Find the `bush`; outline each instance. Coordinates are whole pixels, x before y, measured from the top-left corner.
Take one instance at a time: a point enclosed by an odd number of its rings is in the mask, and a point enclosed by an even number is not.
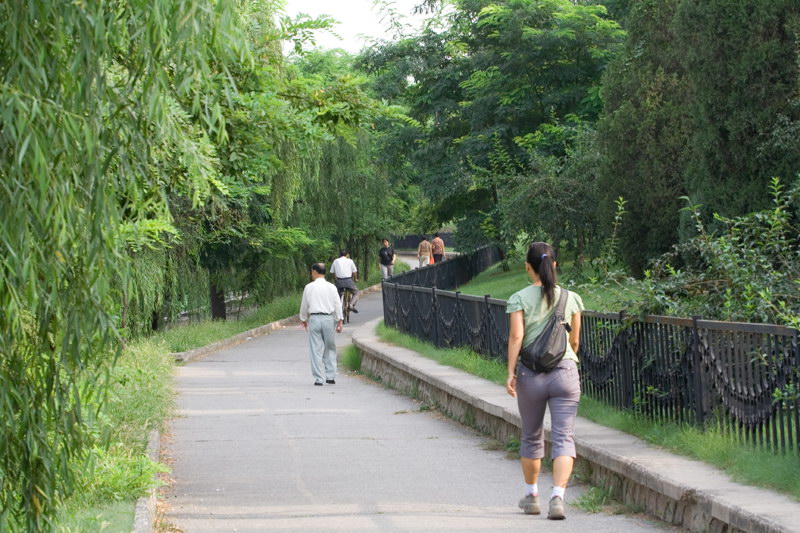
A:
[[[700,206],[690,204],[686,209],[695,221],[697,235],[656,260],[646,272],[644,283],[646,296],[640,303],[640,312],[690,316],[697,315],[712,319],[774,323],[800,328],[800,241],[798,227],[798,210],[800,206],[800,177],[788,192],[777,178],[773,179],[770,188],[773,204],[772,208],[732,219],[714,215],[719,231],[710,232],[701,221]]]

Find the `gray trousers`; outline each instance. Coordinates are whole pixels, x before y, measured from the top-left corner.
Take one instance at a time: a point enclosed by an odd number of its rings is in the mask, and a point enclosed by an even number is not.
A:
[[[308,325],[311,366],[312,374],[316,382],[335,379],[337,367],[337,357],[335,341],[335,320],[333,315],[309,315]]]
[[[536,373],[520,363],[517,373],[517,398],[522,424],[522,437],[520,456],[525,458],[539,459],[544,457],[544,435],[543,426],[545,411],[548,406],[551,414],[551,458],[563,456],[577,457],[574,441],[574,428],[581,391],[577,365],[574,360],[562,360],[555,369],[548,373]]]
[[[350,306],[355,307],[358,300],[360,296],[360,292],[352,278],[336,278],[335,284],[339,292],[340,297],[343,296],[343,290],[348,289],[351,291],[352,295]]]
[[[392,276],[393,274],[394,265],[390,264],[391,265],[386,265],[380,264],[380,267],[382,275],[382,279],[385,279]]]

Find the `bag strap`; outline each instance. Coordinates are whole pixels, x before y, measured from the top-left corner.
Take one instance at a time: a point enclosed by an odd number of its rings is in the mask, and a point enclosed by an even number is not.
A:
[[[555,313],[559,320],[559,321],[563,322],[565,318],[565,310],[569,291],[563,288],[561,288],[560,296]]]

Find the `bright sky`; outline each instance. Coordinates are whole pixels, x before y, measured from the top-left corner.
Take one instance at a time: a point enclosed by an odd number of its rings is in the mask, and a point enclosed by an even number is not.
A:
[[[333,17],[340,23],[333,29],[343,39],[340,40],[326,32],[317,35],[317,46],[328,49],[335,48],[342,48],[352,53],[359,52],[366,42],[360,36],[393,38],[389,29],[388,20],[381,23],[381,16],[378,7],[373,6],[373,0],[286,0],[286,14],[293,17],[300,13],[304,13],[314,17],[325,14]],[[393,9],[405,18],[405,22],[417,28],[425,17],[420,15],[412,15],[413,9],[422,0],[384,0],[384,3],[392,5]]]

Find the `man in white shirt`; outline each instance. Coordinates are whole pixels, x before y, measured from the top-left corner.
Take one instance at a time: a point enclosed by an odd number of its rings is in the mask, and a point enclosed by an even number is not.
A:
[[[312,281],[305,286],[302,298],[299,316],[303,326],[309,333],[309,339],[311,355],[311,368],[316,386],[323,386],[323,380],[329,384],[335,384],[337,365],[337,358],[334,331],[338,333],[342,331],[343,319],[342,308],[337,289],[334,285],[325,280],[326,269],[324,263],[314,263],[311,268]]]
[[[350,311],[357,313],[356,304],[361,293],[355,284],[357,280],[357,268],[354,262],[349,258],[347,250],[343,249],[340,252],[340,257],[335,260],[332,264],[331,269],[335,276],[335,284],[341,297],[344,290],[348,290],[352,293],[352,297],[350,307]]]

